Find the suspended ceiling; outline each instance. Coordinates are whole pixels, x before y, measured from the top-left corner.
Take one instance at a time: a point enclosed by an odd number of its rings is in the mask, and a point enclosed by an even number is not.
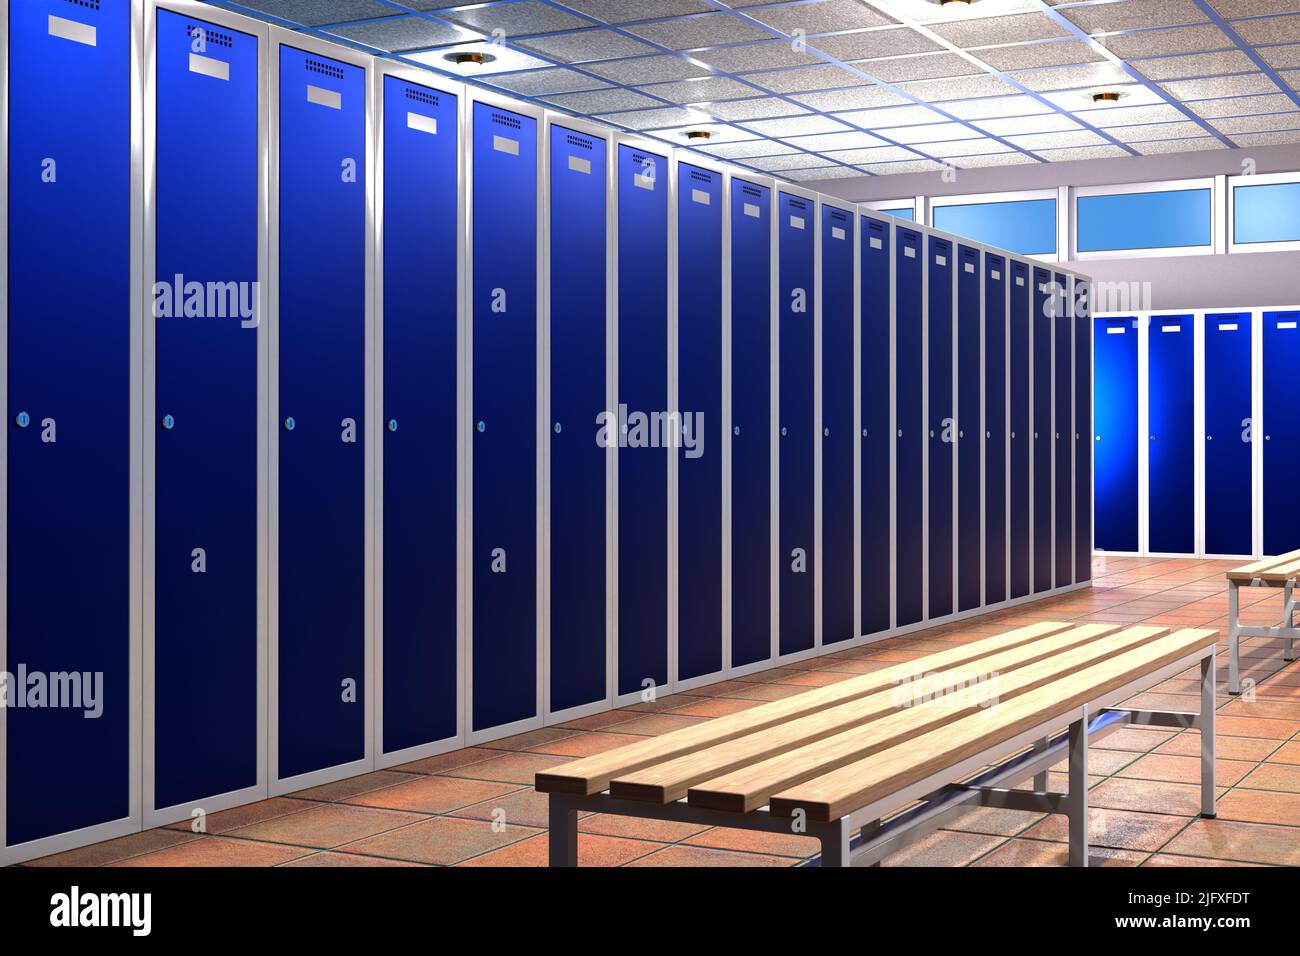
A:
[[[219,6],[487,86],[523,99],[683,146],[688,129],[710,132],[702,153],[796,182],[996,166],[1300,143],[1300,0],[981,0],[943,5],[931,0],[499,0],[471,4],[426,0],[209,0]],[[458,52],[482,52],[492,59],[468,74],[446,59]],[[1099,107],[1092,93],[1118,91],[1119,101]]]

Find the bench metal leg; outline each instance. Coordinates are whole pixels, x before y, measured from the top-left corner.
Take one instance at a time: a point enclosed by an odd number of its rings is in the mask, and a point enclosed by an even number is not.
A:
[[[1088,867],[1088,726],[1089,722],[1087,705],[1083,705],[1080,719],[1069,726],[1069,750],[1068,765],[1069,783],[1066,801],[1069,835],[1069,865],[1073,867]]]
[[[827,825],[819,835],[821,844],[821,867],[850,867],[850,841],[852,830],[849,817],[844,817]]]
[[[1229,694],[1240,695],[1239,660],[1239,602],[1238,585],[1236,581],[1228,581],[1229,657]]]
[[[576,867],[578,862],[577,855],[577,809],[561,794],[551,793],[548,800],[549,852],[549,867]]]
[[[1041,794],[1047,792],[1049,787],[1049,770],[1045,767],[1041,772],[1035,775],[1033,779],[1033,792]],[[1046,737],[1036,742],[1033,747],[1033,753],[1039,753],[1044,752],[1048,748],[1049,742]]]
[[[1216,815],[1216,667],[1215,656],[1211,655],[1201,661],[1201,699],[1198,719],[1201,753],[1201,816],[1213,819]]]
[[[1284,615],[1282,626],[1285,630],[1284,643],[1284,662],[1291,662],[1295,659],[1293,649],[1295,600],[1293,594],[1293,585],[1289,583],[1285,586],[1284,609]]]

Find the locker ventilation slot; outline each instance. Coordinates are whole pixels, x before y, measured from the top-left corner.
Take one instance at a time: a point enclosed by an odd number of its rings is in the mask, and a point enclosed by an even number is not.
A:
[[[648,154],[634,153],[632,159],[638,166],[654,168],[656,164],[657,158]]]
[[[713,178],[711,175],[694,170],[691,170],[689,177],[695,181],[707,184],[712,184]]]
[[[492,121],[500,125],[516,130],[521,130],[522,126],[521,121],[516,117],[500,113],[492,112]]]
[[[594,149],[594,142],[590,139],[572,134],[566,135],[566,143],[570,146],[583,149],[590,150]]]
[[[837,210],[831,210],[831,217],[834,221],[841,222],[846,222],[848,218],[847,214]]]
[[[314,59],[306,59],[306,68],[308,71],[338,79],[342,79],[344,75],[343,68]]]
[[[787,197],[789,205],[793,208],[803,209],[807,209],[807,203],[801,200],[789,197]]]
[[[742,185],[741,189],[744,194],[752,197],[761,198],[763,194],[761,190],[757,187],[746,185]]]
[[[187,31],[189,37],[193,39],[201,38],[205,43],[228,48],[233,48],[233,40],[230,34],[220,32],[208,27],[189,23]]]
[[[411,100],[433,106],[438,106],[440,101],[438,96],[430,92],[418,88],[407,87],[405,91],[405,97]]]
[[[83,8],[97,11],[101,9],[101,0],[64,0],[73,5]]]

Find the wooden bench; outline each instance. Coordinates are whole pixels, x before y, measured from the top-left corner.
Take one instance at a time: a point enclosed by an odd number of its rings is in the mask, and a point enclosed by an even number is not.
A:
[[[1229,604],[1229,693],[1240,694],[1239,642],[1240,636],[1279,637],[1284,639],[1284,661],[1294,661],[1293,641],[1297,634],[1294,622],[1294,589],[1300,569],[1300,550],[1237,567],[1227,572]],[[1239,619],[1239,590],[1241,586],[1283,588],[1283,614],[1279,625],[1268,627],[1241,627]]]
[[[821,842],[820,866],[874,865],[973,804],[1068,814],[1070,865],[1087,865],[1087,759],[1089,742],[1128,724],[1200,729],[1202,816],[1215,814],[1214,708],[1216,631],[1043,622],[973,642],[724,717],[555,766],[536,775],[536,789],[549,795],[550,866],[576,866],[578,813],[584,811],[812,836]],[[1199,663],[1202,701],[1199,714],[1122,709],[1121,701]],[[1047,768],[1068,758],[1069,793],[1047,793]],[[1011,789],[1032,776],[1032,789]]]

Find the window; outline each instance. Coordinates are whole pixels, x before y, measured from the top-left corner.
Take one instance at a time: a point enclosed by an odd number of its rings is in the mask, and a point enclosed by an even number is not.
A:
[[[1275,244],[1300,244],[1300,176],[1289,174],[1284,176],[1262,176],[1234,177],[1231,183],[1231,246],[1255,246],[1259,248],[1280,248]]]
[[[1076,251],[1082,257],[1089,253],[1211,249],[1213,220],[1212,184],[1204,181],[1193,188],[1184,188],[1189,184],[1171,184],[1171,188],[1116,189],[1112,187],[1078,190],[1076,197]]]
[[[915,221],[915,199],[909,199],[905,200],[891,200],[868,202],[862,204],[864,208],[883,213],[907,221]]]
[[[935,198],[932,203],[932,225],[937,229],[1023,255],[1055,257],[1057,251],[1057,203],[1055,198],[996,199],[992,197]]]

